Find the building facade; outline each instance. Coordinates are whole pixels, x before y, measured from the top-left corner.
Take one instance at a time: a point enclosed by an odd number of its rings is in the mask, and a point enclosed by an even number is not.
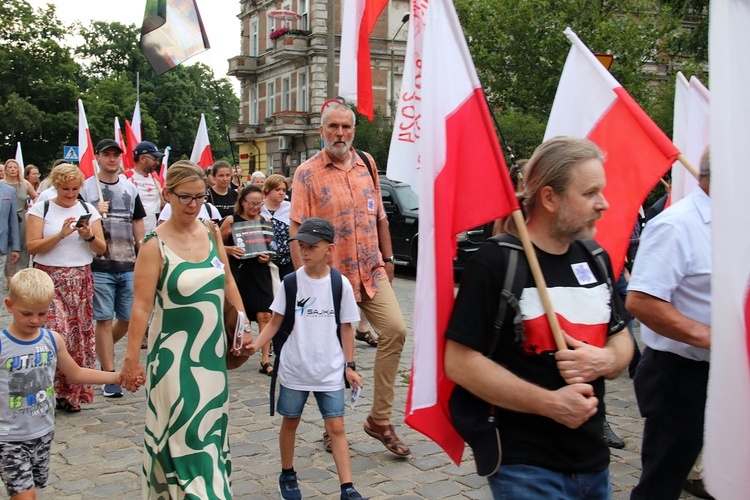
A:
[[[239,145],[240,164],[245,172],[261,171],[266,174],[279,173],[290,177],[297,166],[320,150],[320,110],[325,100],[337,96],[341,35],[341,8],[343,0],[241,0],[241,55],[229,59],[229,75],[237,78],[241,83],[240,110],[240,123],[230,128],[230,139]],[[370,38],[373,75],[374,105],[387,114],[391,114],[391,104],[399,92],[403,70],[407,28],[404,24],[404,15],[409,12],[409,1],[393,0],[386,5]],[[329,50],[333,50],[336,63],[333,87],[329,81],[328,62]],[[334,47],[329,47],[329,29],[334,29]],[[329,26],[329,4],[333,9],[333,26]]]

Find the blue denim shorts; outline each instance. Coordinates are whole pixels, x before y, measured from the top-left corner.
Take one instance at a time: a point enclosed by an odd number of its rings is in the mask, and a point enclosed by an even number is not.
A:
[[[488,481],[494,500],[519,500],[549,498],[561,498],[595,500],[605,500],[611,498],[611,486],[608,468],[600,471],[571,474],[556,472],[540,467],[522,464],[502,464],[498,472],[488,477]]]
[[[280,384],[279,394],[277,404],[277,412],[283,416],[289,418],[297,418],[301,416],[310,391],[301,391],[287,388]],[[343,417],[345,413],[344,394],[344,388],[336,391],[324,391],[326,392],[312,391],[315,397],[321,414],[324,420],[339,417]]]
[[[111,320],[116,317],[118,320],[129,321],[133,304],[133,271],[128,272],[115,273],[99,272],[93,272],[94,282],[93,313],[93,319],[99,321]]]

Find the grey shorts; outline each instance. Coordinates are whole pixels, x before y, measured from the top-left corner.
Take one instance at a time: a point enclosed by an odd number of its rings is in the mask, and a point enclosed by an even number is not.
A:
[[[47,482],[50,468],[51,447],[54,431],[33,440],[11,442],[0,442],[0,475],[10,497],[35,488],[44,488]]]

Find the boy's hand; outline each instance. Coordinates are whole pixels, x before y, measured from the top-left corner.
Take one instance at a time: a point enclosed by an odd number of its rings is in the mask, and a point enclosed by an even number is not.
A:
[[[345,375],[348,382],[350,386],[354,387],[355,385],[361,389],[363,386],[363,382],[361,376],[355,371],[351,369],[346,369]]]

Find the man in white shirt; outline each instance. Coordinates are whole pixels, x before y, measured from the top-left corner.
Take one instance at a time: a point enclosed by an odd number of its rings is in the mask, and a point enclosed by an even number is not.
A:
[[[677,499],[703,445],[704,416],[709,368],[711,333],[711,289],[712,259],[711,240],[710,161],[707,149],[701,160],[699,186],[694,192],[653,219],[645,227],[629,285],[626,308],[641,321],[641,336],[646,346],[634,379],[635,390],[640,411],[645,420],[642,448],[642,472],[639,483],[632,492],[631,499]]]
[[[142,141],[134,148],[134,168],[126,173],[127,177],[134,183],[138,190],[140,198],[147,215],[143,222],[146,234],[155,228],[161,211],[164,205],[164,200],[161,191],[161,186],[153,173],[160,168],[164,153],[160,152],[153,142]]]

